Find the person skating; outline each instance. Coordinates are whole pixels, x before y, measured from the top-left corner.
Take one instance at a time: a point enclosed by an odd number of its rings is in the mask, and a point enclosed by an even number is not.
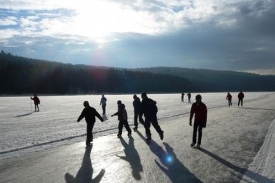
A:
[[[226,95],[226,99],[228,100],[228,102],[229,107],[232,106],[232,95],[228,92],[227,97]]]
[[[31,97],[30,96],[31,100],[35,101],[34,102],[35,110],[34,112],[39,112],[39,106],[38,105],[40,104],[40,100],[37,96],[35,93],[33,98]]]
[[[191,95],[190,91],[187,95],[188,97],[188,103],[191,103]]]
[[[103,94],[100,102],[101,107],[102,105],[103,115],[105,115],[106,114],[106,110],[107,100],[105,96]]]
[[[181,95],[181,99],[184,103],[184,95],[186,94],[182,93]]]
[[[134,114],[134,127],[135,125],[134,129],[133,127],[134,131],[137,131],[138,125],[138,117],[140,109],[141,102],[139,97],[136,96],[138,95],[134,95],[133,97],[134,101],[133,100]]]
[[[196,98],[196,102],[192,104],[192,106],[190,112],[190,118],[189,125],[192,126],[192,121],[194,113],[195,115],[193,130],[193,136],[191,145],[193,148],[196,144],[197,140],[197,130],[198,132],[198,140],[197,147],[200,148],[202,136],[202,129],[206,127],[207,119],[207,109],[206,105],[202,102],[202,98],[201,95],[196,95],[195,100]]]
[[[146,142],[150,142],[151,141],[151,137],[150,124],[152,124],[155,129],[158,133],[160,137],[160,138],[162,141],[164,137],[164,133],[161,129],[158,123],[157,116],[158,109],[156,105],[156,101],[153,100],[147,97],[147,95],[144,91],[141,96],[142,98],[142,102],[140,108],[139,118],[140,122],[144,124],[146,136],[147,136]],[[145,122],[142,117],[144,113],[145,118]]]
[[[238,94],[238,107],[241,103],[241,106],[243,106],[243,101],[244,95],[242,91]]]
[[[96,121],[96,116],[102,123],[104,120],[96,110],[96,109],[90,106],[88,102],[89,101],[84,101],[83,105],[84,105],[85,108],[83,110],[81,114],[77,120],[77,122],[80,122],[85,116],[85,120],[87,124],[87,132],[86,145],[89,146],[90,146],[92,141],[93,141],[93,136],[92,132],[93,130],[94,124]]]
[[[125,108],[125,105],[121,103],[120,99],[118,102],[117,100],[118,110],[118,111],[112,115],[110,116],[112,117],[116,115],[118,116],[119,123],[118,128],[118,132],[117,137],[120,138],[122,134],[122,131],[124,125],[125,127],[128,132],[128,137],[131,137],[131,133],[132,133],[127,120],[128,119],[127,112]]]

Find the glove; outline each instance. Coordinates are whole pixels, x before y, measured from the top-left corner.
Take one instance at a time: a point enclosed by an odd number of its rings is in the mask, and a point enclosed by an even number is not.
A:
[[[202,125],[203,128],[206,128],[206,123],[205,121]]]
[[[189,125],[192,126],[192,120],[190,120]]]

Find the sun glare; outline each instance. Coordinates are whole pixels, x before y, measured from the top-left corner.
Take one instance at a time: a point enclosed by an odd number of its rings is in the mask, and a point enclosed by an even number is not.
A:
[[[88,37],[96,41],[96,40],[100,42],[101,43],[106,41],[105,39],[112,33],[116,31],[116,27],[120,25],[119,17],[121,16],[119,7],[115,4],[111,3],[106,3],[98,1],[93,1],[88,4],[84,4],[87,6],[79,5],[76,16],[73,18],[72,27],[74,33],[83,36]]]
[[[149,28],[151,27],[147,25],[152,25],[148,22],[152,22],[150,15],[143,12],[137,12],[131,9],[113,2],[104,2],[95,0],[87,2],[86,0],[84,4],[79,3],[75,9],[76,15],[71,18],[70,27],[71,28],[70,32],[73,34],[83,36],[91,39],[96,42],[100,39],[99,43],[102,45],[103,41],[105,43],[110,41],[111,36],[115,33],[135,32],[142,33],[154,33],[156,29]]]

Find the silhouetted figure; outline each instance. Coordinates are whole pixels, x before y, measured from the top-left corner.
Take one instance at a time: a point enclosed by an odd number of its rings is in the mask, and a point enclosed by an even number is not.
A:
[[[193,131],[193,138],[192,142],[191,147],[194,147],[195,146],[197,141],[196,142],[197,136],[197,131],[199,132],[198,136],[198,140],[197,147],[200,148],[202,136],[202,128],[204,128],[206,127],[207,117],[207,108],[205,104],[201,101],[202,99],[201,95],[197,94],[195,100],[196,98],[196,102],[192,104],[191,110],[190,113],[190,126],[192,126],[192,120],[194,113],[195,115],[195,117]]]
[[[152,123],[153,126],[158,133],[160,137],[160,138],[162,141],[164,137],[163,133],[164,133],[161,129],[158,123],[157,116],[158,109],[156,105],[156,101],[153,100],[147,97],[147,95],[144,91],[141,96],[142,97],[142,101],[140,109],[139,119],[142,124],[144,124],[146,135],[147,137],[146,142],[150,142],[151,140],[150,124]],[[142,117],[144,113],[145,119],[145,121],[144,122]]]
[[[100,102],[101,107],[102,105],[103,115],[107,114],[106,113],[106,109],[107,101],[106,96],[105,98],[103,94]]]
[[[138,125],[138,116],[140,111],[140,107],[141,103],[140,98],[135,95],[133,96],[134,102],[133,100],[134,114],[134,127],[135,125],[134,129],[133,127],[134,131],[137,131]]]
[[[120,138],[122,134],[122,131],[124,125],[125,127],[128,132],[128,137],[131,137],[131,130],[128,123],[127,118],[128,120],[127,112],[125,108],[125,105],[121,103],[120,99],[118,102],[117,100],[118,107],[118,111],[112,115],[110,116],[112,117],[116,115],[118,116],[119,123],[118,128],[118,132],[117,137]]]
[[[228,100],[228,102],[229,107],[232,106],[232,95],[228,92],[227,97],[226,95],[226,99]]]
[[[243,101],[244,95],[242,91],[238,94],[238,107],[241,103],[241,106],[243,106]]]
[[[35,107],[35,111],[33,112],[39,112],[39,106],[38,105],[40,104],[40,100],[35,93],[33,98],[31,97],[30,96],[31,100],[35,101],[34,102]]]
[[[96,110],[95,108],[89,106],[89,105],[88,101],[84,101],[83,105],[84,105],[85,108],[83,110],[81,114],[77,120],[77,122],[80,122],[85,116],[85,118],[87,125],[87,134],[86,145],[89,146],[90,146],[92,141],[93,141],[93,137],[92,130],[93,132],[94,123],[96,122],[96,118],[95,117],[99,118],[101,121],[102,123],[104,120]]]
[[[187,94],[188,98],[188,103],[191,103],[191,93],[189,93]]]
[[[184,103],[184,95],[186,94],[182,93],[181,95],[181,99]]]

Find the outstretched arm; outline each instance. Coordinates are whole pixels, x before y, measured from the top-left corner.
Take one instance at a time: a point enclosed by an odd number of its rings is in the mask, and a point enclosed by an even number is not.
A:
[[[84,117],[85,116],[84,113],[84,109],[81,114],[77,120],[77,122],[81,121]]]
[[[116,115],[118,115],[119,111],[117,112],[110,116],[112,117]]]
[[[101,122],[105,121],[104,120],[101,116],[96,110],[95,113],[96,117],[100,119]]]

